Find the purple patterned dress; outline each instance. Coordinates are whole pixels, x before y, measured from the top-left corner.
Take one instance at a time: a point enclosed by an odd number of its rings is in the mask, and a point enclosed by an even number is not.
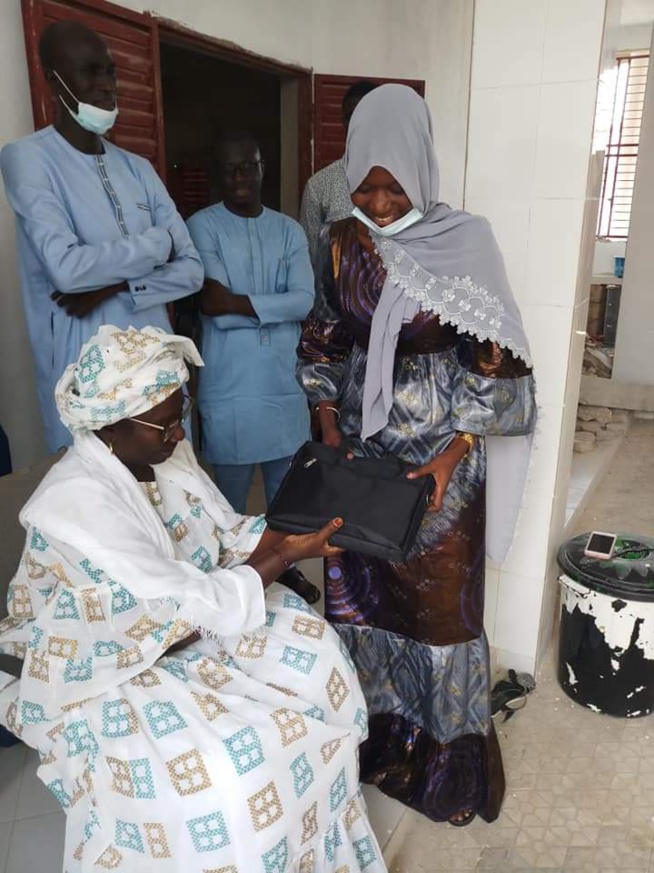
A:
[[[362,397],[371,320],[385,279],[383,262],[361,247],[354,218],[332,224],[324,254],[315,306],[304,328],[299,351],[299,377],[312,404],[328,399],[340,407],[340,427],[355,455],[378,456],[390,452],[413,464],[425,464],[446,447],[457,430],[481,436],[453,474],[440,512],[427,514],[406,564],[391,563],[348,552],[326,563],[326,616],[344,640],[356,664],[369,708],[370,736],[361,751],[362,780],[377,784],[381,790],[439,822],[470,808],[489,822],[497,818],[504,790],[504,777],[499,747],[490,716],[488,644],[483,629],[484,600],[486,435],[521,435],[532,431],[536,415],[532,372],[507,350],[457,331],[430,313],[421,311],[400,333],[394,365],[394,401],[386,427],[367,441],[360,440]]]

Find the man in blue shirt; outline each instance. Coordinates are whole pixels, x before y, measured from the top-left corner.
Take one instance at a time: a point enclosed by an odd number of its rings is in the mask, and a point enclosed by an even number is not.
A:
[[[225,200],[193,215],[188,222],[189,231],[203,261],[206,279],[200,298],[202,317],[202,353],[205,365],[199,376],[198,403],[202,425],[203,457],[214,465],[217,485],[237,512],[245,512],[247,497],[257,463],[261,465],[267,501],[271,502],[295,452],[309,438],[309,416],[306,399],[295,377],[296,354],[301,322],[313,307],[314,283],[306,236],[297,221],[262,206],[261,194],[264,166],[257,143],[250,135],[236,132],[225,137],[219,145],[218,169]],[[313,602],[320,594],[297,571],[284,580]]]
[[[151,325],[170,330],[166,304],[199,290],[203,277],[202,264],[183,221],[149,161],[115,146],[102,138],[116,118],[116,68],[106,43],[93,31],[74,21],[61,21],[45,29],[40,42],[41,65],[60,109],[55,124],[1,149],[0,165],[9,202],[16,214],[16,233],[23,303],[36,366],[38,391],[48,446],[53,451],[71,442],[71,435],[59,420],[54,403],[54,386],[66,366],[77,359],[81,346],[106,322],[122,328]]]

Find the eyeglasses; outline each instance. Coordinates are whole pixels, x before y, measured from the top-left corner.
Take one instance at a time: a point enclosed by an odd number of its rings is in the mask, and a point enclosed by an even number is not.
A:
[[[244,161],[237,163],[223,163],[222,168],[225,175],[229,177],[234,177],[238,170],[243,176],[252,177],[256,175],[258,169],[263,166],[263,160],[257,161]]]
[[[170,442],[173,438],[177,429],[183,425],[189,417],[192,411],[194,404],[194,398],[188,398],[185,403],[180,417],[181,418],[164,426],[145,421],[130,416],[129,420],[142,425],[158,430],[162,433],[162,442]]]

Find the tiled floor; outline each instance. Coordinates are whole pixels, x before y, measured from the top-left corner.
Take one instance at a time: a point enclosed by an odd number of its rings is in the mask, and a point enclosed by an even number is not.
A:
[[[622,720],[598,715],[569,701],[556,684],[553,653],[540,673],[537,690],[530,696],[527,706],[504,725],[498,725],[508,784],[506,799],[499,819],[490,825],[478,820],[462,830],[431,822],[410,812],[409,833],[390,873],[431,873],[435,871],[568,871],[578,873],[601,871],[654,871],[654,716],[633,720]]]
[[[0,770],[2,777],[0,784],[0,871],[7,873],[60,873],[64,839],[64,815],[53,795],[45,788],[36,775],[38,760],[37,752],[20,744],[9,749],[0,749]]]
[[[537,871],[654,873],[654,716],[631,721],[603,717],[573,704],[561,692],[555,679],[555,655],[553,651],[541,670],[536,691],[530,697],[526,708],[499,727],[508,783],[506,801],[499,820],[490,826],[478,820],[463,830],[432,823],[410,811],[399,829],[407,834],[390,873],[432,873],[436,871]],[[21,745],[0,752],[0,873],[60,873],[63,848],[63,817],[55,800],[36,777],[37,754]],[[613,528],[654,535],[654,423],[634,424],[617,458],[580,519],[575,521],[575,531]],[[402,814],[402,808],[370,789],[367,793],[372,820],[382,844],[386,845]],[[320,562],[309,562],[305,570],[316,583],[320,578]],[[254,486],[254,508],[259,508],[260,487]]]

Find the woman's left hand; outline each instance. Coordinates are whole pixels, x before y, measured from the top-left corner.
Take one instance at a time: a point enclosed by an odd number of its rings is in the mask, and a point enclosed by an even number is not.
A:
[[[407,478],[414,479],[431,474],[435,480],[436,486],[431,498],[427,512],[435,512],[441,510],[445,494],[453,473],[458,464],[467,453],[469,445],[463,440],[455,438],[443,452],[435,456],[431,461],[408,474]]]

